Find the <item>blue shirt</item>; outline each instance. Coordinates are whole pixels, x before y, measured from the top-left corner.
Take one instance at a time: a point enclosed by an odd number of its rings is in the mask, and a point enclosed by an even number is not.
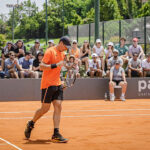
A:
[[[22,67],[24,69],[30,69],[30,65],[32,65],[34,63],[30,60],[25,60],[25,57],[19,59],[19,63]]]

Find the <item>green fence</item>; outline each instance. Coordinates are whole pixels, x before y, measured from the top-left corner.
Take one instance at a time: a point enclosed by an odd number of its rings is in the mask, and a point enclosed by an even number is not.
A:
[[[132,19],[120,20],[114,21],[110,21],[100,22],[99,26],[100,30],[100,39],[102,40],[104,47],[110,41],[115,43],[113,44],[115,44],[119,42],[120,37],[122,37],[126,38],[127,41],[125,42],[129,45],[132,44],[132,38],[137,37],[139,40],[139,42],[142,46],[145,52],[145,53],[149,51],[150,51],[150,18],[149,16],[147,17]],[[68,29],[68,34],[72,40],[75,39],[78,41],[79,45],[82,45],[84,40],[88,40],[89,41],[91,45],[93,45],[95,40],[94,38],[95,32],[95,27],[94,23],[90,23],[90,24],[79,25],[69,26]]]

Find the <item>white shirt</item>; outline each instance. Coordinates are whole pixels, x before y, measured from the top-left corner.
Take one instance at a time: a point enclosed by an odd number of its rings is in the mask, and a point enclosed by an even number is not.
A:
[[[110,50],[106,49],[104,50],[105,54],[106,55],[107,55],[109,51]],[[112,57],[113,56],[112,53],[109,53],[108,58]]]
[[[149,69],[150,69],[150,62],[147,61],[147,59],[144,59],[142,62],[142,68]]]
[[[89,66],[88,71],[90,71],[90,68],[98,69],[97,66],[97,61],[99,64],[100,69],[101,67],[101,60],[99,59],[98,58],[96,63],[92,60],[94,59],[90,60],[89,61]]]
[[[95,44],[93,48],[95,49],[95,53],[99,56],[101,56],[101,52],[102,54],[104,47],[103,49],[103,45],[102,47],[101,45],[99,49]]]

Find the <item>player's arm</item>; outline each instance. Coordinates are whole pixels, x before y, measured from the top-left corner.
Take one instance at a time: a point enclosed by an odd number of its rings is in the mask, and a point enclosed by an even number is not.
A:
[[[46,64],[43,62],[41,62],[40,66],[40,70],[47,70],[56,68],[60,66],[63,66],[64,62],[65,61],[60,61],[59,63],[53,64]]]

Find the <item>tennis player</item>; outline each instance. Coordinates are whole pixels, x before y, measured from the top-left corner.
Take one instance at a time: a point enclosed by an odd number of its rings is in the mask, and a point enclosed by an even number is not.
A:
[[[41,82],[41,86],[42,94],[41,100],[42,104],[41,103],[41,108],[37,110],[32,120],[28,121],[25,131],[25,136],[28,140],[30,138],[31,132],[34,127],[34,125],[37,121],[39,119],[46,113],[49,111],[51,104],[52,103],[53,103],[54,109],[53,118],[54,128],[54,132],[52,136],[52,142],[66,143],[69,140],[65,138],[59,133],[59,126],[60,122],[62,105],[63,95],[63,88],[61,84],[60,75],[61,67],[63,66],[64,62],[64,60],[63,62],[65,56],[64,51],[65,51],[70,48],[71,44],[70,40],[67,36],[63,36],[60,40],[58,45],[47,49],[45,53],[44,57],[41,64],[40,65],[40,69],[43,70],[43,74]]]

